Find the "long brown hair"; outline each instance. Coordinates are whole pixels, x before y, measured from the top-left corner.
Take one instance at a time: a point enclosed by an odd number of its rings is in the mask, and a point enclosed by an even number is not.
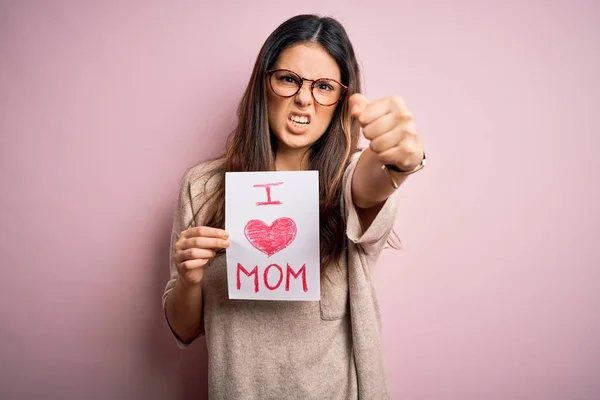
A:
[[[361,91],[360,71],[352,45],[343,26],[333,18],[314,15],[298,15],[284,22],[267,38],[258,55],[249,82],[237,109],[238,125],[227,140],[225,152],[207,172],[209,179],[217,177],[215,188],[203,193],[204,199],[194,218],[202,210],[207,219],[202,223],[208,226],[224,228],[225,214],[225,183],[223,177],[225,172],[273,171],[275,167],[276,141],[269,129],[267,110],[267,90],[266,73],[274,65],[282,51],[296,44],[307,42],[319,44],[336,60],[341,72],[341,82],[349,87],[343,99],[338,103],[330,124],[326,131],[311,147],[309,154],[309,170],[319,170],[320,248],[322,270],[331,265],[335,265],[345,251],[346,221],[341,208],[343,175],[352,155],[358,148],[359,124],[349,116],[348,97]]]

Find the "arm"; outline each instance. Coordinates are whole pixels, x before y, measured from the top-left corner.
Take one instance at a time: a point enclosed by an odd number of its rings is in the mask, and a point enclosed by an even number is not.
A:
[[[201,282],[204,275],[206,266],[215,255],[217,250],[227,248],[229,244],[227,232],[220,229],[204,226],[190,228],[182,232],[178,240],[173,246],[171,274],[174,284],[172,289],[166,293],[165,306],[165,316],[172,331],[182,344],[187,345],[200,335],[202,331],[202,312],[203,308]]]
[[[202,330],[202,299],[201,284],[185,284],[178,278],[173,288],[166,298],[165,314],[169,325],[173,332],[182,343],[186,344],[190,343],[199,336]]]
[[[377,155],[371,148],[367,148],[362,152],[353,176],[352,187],[353,200],[356,206],[362,209],[368,209],[380,205],[396,190],[390,183],[390,179],[386,172],[381,168],[381,163],[377,157]],[[406,180],[407,176],[391,171],[393,179],[399,186]]]
[[[185,347],[201,334],[203,330],[203,303],[201,282],[203,278],[206,266],[215,255],[217,250],[227,248],[229,244],[227,232],[221,229],[203,226],[197,226],[192,205],[191,178],[192,171],[188,171],[181,184],[177,209],[174,216],[170,247],[170,278],[163,295],[163,301],[164,315],[168,325],[180,348]],[[194,221],[193,226],[189,229],[190,221]]]

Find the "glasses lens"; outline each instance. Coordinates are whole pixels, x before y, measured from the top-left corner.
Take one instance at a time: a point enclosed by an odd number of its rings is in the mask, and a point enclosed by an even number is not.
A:
[[[320,104],[325,106],[335,104],[340,98],[342,94],[342,86],[337,82],[332,80],[326,79],[322,79],[314,82],[313,93],[314,97],[316,101]]]
[[[301,85],[301,81],[298,76],[291,72],[287,71],[279,70],[281,71],[275,71],[271,76],[271,84],[272,88],[276,94],[281,96],[288,97],[293,95],[297,92]]]
[[[284,70],[277,70],[271,73],[270,83],[273,90],[277,95],[284,97],[290,97],[298,93],[303,81],[298,75],[290,71]],[[314,82],[313,89],[313,95],[316,102],[324,106],[332,105],[338,102],[343,93],[343,89],[342,85],[334,80],[323,78]]]

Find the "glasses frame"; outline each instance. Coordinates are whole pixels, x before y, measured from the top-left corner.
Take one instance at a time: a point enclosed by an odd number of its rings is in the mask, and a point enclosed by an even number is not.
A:
[[[343,97],[348,90],[348,86],[345,85],[334,79],[325,77],[321,78],[313,79],[308,79],[301,76],[295,72],[287,69],[276,69],[272,70],[267,70],[266,72],[271,90],[278,96],[284,98],[290,98],[297,95],[304,85],[305,81],[311,82],[310,88],[310,92],[313,99],[316,103],[324,107],[328,107],[336,105]],[[282,71],[288,72],[298,77],[301,83],[296,92],[288,96],[284,96],[277,93],[273,87],[272,82],[272,76],[275,72],[279,72]],[[325,105],[316,100],[313,90],[316,83],[321,80],[332,81],[338,84],[342,87],[342,91],[337,101],[331,104]]]

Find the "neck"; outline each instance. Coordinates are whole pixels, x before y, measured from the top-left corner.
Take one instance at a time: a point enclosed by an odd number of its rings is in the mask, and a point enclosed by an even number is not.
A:
[[[309,165],[308,164],[308,149],[278,149],[276,154],[275,165],[277,171],[290,171],[307,170]]]

